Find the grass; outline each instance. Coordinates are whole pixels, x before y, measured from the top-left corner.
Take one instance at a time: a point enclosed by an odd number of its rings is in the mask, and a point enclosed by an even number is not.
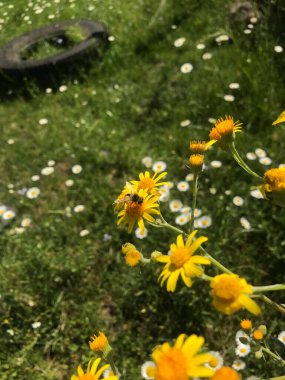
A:
[[[243,34],[247,24],[236,23],[227,11],[231,1],[214,0],[199,2],[188,0],[160,2],[149,1],[75,1],[46,2],[39,0],[31,5],[22,0],[16,0],[12,3],[1,2],[1,45],[23,33],[52,22],[74,18],[101,20],[115,39],[101,60],[58,82],[50,80],[51,94],[39,88],[29,78],[24,92],[14,86],[1,94],[0,117],[2,128],[2,145],[0,181],[2,189],[1,202],[16,211],[16,218],[8,224],[2,224],[0,284],[2,325],[0,362],[2,379],[68,379],[79,363],[86,363],[89,357],[87,342],[90,336],[99,329],[106,332],[115,350],[115,360],[125,380],[139,378],[140,366],[148,357],[156,344],[176,338],[180,332],[204,334],[209,348],[221,351],[229,365],[234,358],[234,335],[245,312],[229,318],[219,314],[210,305],[209,290],[197,280],[189,291],[181,286],[173,296],[157,285],[158,268],[129,269],[122,262],[120,247],[123,242],[132,241],[146,253],[156,249],[166,252],[176,235],[150,229],[148,238],[142,241],[117,228],[112,204],[125,182],[145,169],[140,160],[145,156],[166,161],[169,181],[180,182],[187,174],[188,140],[193,139],[206,139],[211,125],[207,119],[230,114],[244,123],[244,133],[239,136],[237,144],[242,155],[262,147],[275,164],[284,163],[285,127],[272,127],[271,123],[284,108],[284,54],[274,53],[274,46],[284,44],[283,5],[277,1],[269,5],[265,2],[259,3],[263,14],[250,35]],[[214,148],[209,153],[207,161],[222,160],[223,166],[219,169],[208,168],[200,182],[198,205],[204,214],[212,216],[212,226],[203,232],[210,238],[206,249],[236,272],[258,285],[282,282],[283,276],[285,210],[249,196],[250,186],[257,185],[239,169],[225,152]],[[244,376],[256,375],[262,378],[282,376],[282,368],[272,361],[257,361],[252,354],[247,360]],[[264,306],[264,314],[255,323],[266,323],[272,338],[285,328],[280,315]],[[30,178],[41,172],[49,160],[55,160],[55,173],[35,183]],[[18,194],[18,189],[38,186],[42,192],[37,199],[31,200]],[[190,204],[190,194],[178,192],[174,187],[170,197]],[[15,230],[25,216],[31,218],[32,226],[20,234]],[[252,230],[244,231],[238,221],[243,215],[251,222]],[[192,62],[194,69],[190,74],[182,74],[179,67],[186,62]],[[225,33],[231,37],[231,41],[217,45],[215,36]],[[173,222],[175,218],[166,203],[161,206],[166,218]],[[236,194],[244,199],[243,207],[236,207],[231,201]],[[266,168],[257,161],[249,162],[261,175]],[[180,49],[173,46],[174,40],[186,37],[186,42]],[[72,174],[71,167],[79,163],[83,169],[79,175]],[[72,208],[82,203],[86,209],[81,213],[73,213]],[[228,88],[230,82],[240,82],[240,89],[235,91]],[[236,100],[231,103],[224,101],[224,94],[233,94]],[[180,127],[180,121],[190,118],[191,124],[186,128]],[[214,55],[209,61],[201,59],[205,51]],[[202,52],[195,48],[198,43],[206,43],[206,49]],[[74,179],[74,186],[68,188],[65,184],[66,179]],[[32,322],[41,321],[41,328],[33,329]],[[89,235],[81,238],[80,231],[89,229]],[[281,302],[280,296],[276,292],[271,298]],[[104,241],[104,234],[112,235],[110,241]],[[68,86],[65,92],[58,91],[61,85]],[[44,125],[38,123],[43,117],[49,121]],[[210,188],[216,188],[216,195],[209,194]]]

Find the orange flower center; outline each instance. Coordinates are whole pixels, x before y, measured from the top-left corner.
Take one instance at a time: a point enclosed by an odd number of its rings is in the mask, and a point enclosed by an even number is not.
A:
[[[132,267],[136,266],[141,260],[141,256],[142,257],[140,252],[136,250],[133,250],[126,253],[125,260],[128,265]]]
[[[138,186],[138,190],[143,189],[148,190],[152,190],[155,186],[155,181],[151,178],[143,178],[143,179],[139,181]]]
[[[135,203],[137,202],[133,202],[129,201],[131,202],[127,202],[126,213],[129,217],[134,218],[139,218],[142,216],[143,212],[143,205],[141,204]]]
[[[255,340],[262,340],[263,338],[263,334],[260,330],[256,330],[253,332],[253,336]]]
[[[78,376],[78,380],[96,380],[96,378],[93,374],[88,373]]]
[[[183,266],[185,262],[187,262],[189,259],[190,258],[189,249],[185,247],[178,247],[171,253],[170,258],[170,260],[173,265],[177,268],[179,268]]]
[[[213,289],[216,296],[225,300],[233,302],[234,301],[240,296],[241,292],[240,280],[236,277],[228,276],[226,277],[221,278],[218,282],[214,284]]]
[[[162,354],[158,361],[157,365],[155,369],[154,378],[156,380],[188,380],[187,367],[187,359],[181,349],[175,348],[170,348],[167,352]]]
[[[241,327],[245,330],[250,330],[252,326],[252,324],[250,320],[246,319],[244,320],[242,320],[241,323]]]
[[[266,184],[269,184],[272,188],[272,190],[279,191],[285,190],[285,168],[274,168],[266,171],[264,175],[264,180]]]
[[[240,380],[240,377],[237,372],[233,369],[229,367],[223,367],[221,368],[215,372],[214,376],[210,379],[213,380]]]

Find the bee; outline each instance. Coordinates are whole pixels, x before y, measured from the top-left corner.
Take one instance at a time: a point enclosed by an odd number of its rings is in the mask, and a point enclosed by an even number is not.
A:
[[[129,194],[125,194],[125,195],[122,199],[118,199],[114,202],[118,204],[121,203],[127,203],[125,202],[138,203],[136,204],[141,205],[143,202],[145,200],[136,193],[127,193]]]

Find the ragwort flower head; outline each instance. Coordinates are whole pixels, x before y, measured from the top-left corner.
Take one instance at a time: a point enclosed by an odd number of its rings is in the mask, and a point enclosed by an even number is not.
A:
[[[211,380],[240,380],[241,378],[239,375],[233,368],[229,367],[223,367],[216,371],[215,373]]]
[[[264,184],[259,188],[265,198],[272,199],[273,203],[274,203],[280,206],[285,207],[285,166],[280,168],[273,168],[266,171],[263,178]]]
[[[85,373],[80,365],[77,370],[78,374],[79,375],[73,375],[71,376],[71,380],[98,380],[103,378],[101,376],[106,369],[109,368],[109,364],[107,364],[98,369],[98,367],[101,361],[101,358],[97,358],[92,364],[92,360],[90,360],[88,364],[87,370]],[[117,376],[112,375],[107,377],[108,380],[118,380],[118,376]]]
[[[211,130],[209,135],[210,141],[211,142],[207,143],[207,147],[211,145],[216,142],[218,142],[222,148],[224,148],[229,144],[234,141],[235,137],[235,133],[240,132],[241,132],[241,123],[239,123],[239,121],[234,122],[234,120],[232,116],[226,116],[224,120],[223,118],[217,120],[214,127]]]
[[[97,337],[96,335],[92,336],[90,341],[89,342],[89,346],[92,351],[97,352],[105,352],[106,350],[108,351],[111,349],[107,338],[103,332],[99,331],[99,335]]]
[[[252,286],[247,283],[245,279],[241,278],[235,274],[223,274],[215,276],[211,281],[210,285],[212,289],[213,300],[213,304],[215,308],[225,314],[230,315],[244,307],[253,314],[258,316],[261,312],[261,311],[258,305],[248,295],[253,293]]]
[[[175,291],[178,279],[180,275],[187,287],[191,287],[192,283],[191,278],[203,275],[203,270],[200,266],[200,264],[208,265],[211,262],[206,258],[199,255],[193,255],[197,249],[201,246],[202,243],[208,240],[208,238],[201,236],[192,243],[193,239],[197,232],[197,230],[190,234],[185,245],[184,243],[182,234],[177,237],[177,243],[171,244],[170,248],[171,252],[170,255],[158,255],[155,260],[159,262],[166,263],[159,277],[159,280],[162,286],[167,279],[167,291],[171,292]]]
[[[126,263],[130,266],[132,267],[136,266],[141,262],[142,258],[142,254],[137,250],[135,246],[130,243],[125,243],[122,247],[122,253],[124,254]]]
[[[139,181],[135,180],[131,181],[131,183],[138,192],[141,189],[145,190],[150,193],[156,193],[157,195],[158,189],[159,187],[164,186],[168,184],[168,182],[159,182],[162,178],[166,176],[167,175],[166,171],[159,174],[159,172],[155,172],[153,176],[151,177],[149,172],[147,171],[144,173],[140,173],[139,176]]]
[[[153,214],[159,215],[160,213],[158,209],[159,207],[158,200],[159,196],[155,194],[150,194],[145,190],[141,189],[136,192],[126,193],[125,188],[121,194],[115,202],[115,211],[119,211],[118,214],[118,220],[117,224],[127,225],[129,234],[132,231],[136,223],[137,223],[140,230],[142,234],[144,231],[144,220],[152,223],[156,221],[155,220],[152,215]]]
[[[212,356],[208,353],[204,353],[200,354],[198,353],[203,345],[205,339],[196,335],[192,335],[188,337],[184,334],[180,334],[173,347],[166,343],[155,348],[152,355],[155,365],[153,369],[153,378],[156,380],[187,380],[193,377],[210,377],[214,374],[213,370],[204,366],[208,362],[211,360]]]
[[[199,141],[194,140],[192,142],[191,140],[189,145],[191,153],[192,154],[198,154],[203,155],[205,152],[207,148],[207,145],[205,141],[203,141],[197,140]]]

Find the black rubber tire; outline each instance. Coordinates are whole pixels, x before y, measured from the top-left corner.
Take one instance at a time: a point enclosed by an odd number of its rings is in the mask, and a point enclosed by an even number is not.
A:
[[[104,26],[100,23],[88,20],[74,20],[70,21],[65,21],[43,27],[27,33],[20,36],[11,41],[0,50],[0,70],[4,74],[11,74],[16,73],[27,74],[39,71],[43,69],[52,69],[72,63],[87,54],[96,51],[97,49],[108,45],[108,34]],[[40,41],[65,34],[66,30],[73,25],[79,25],[86,35],[86,38],[81,42],[64,51],[52,56],[43,59],[35,60],[24,60],[20,57],[24,51],[36,44]]]

